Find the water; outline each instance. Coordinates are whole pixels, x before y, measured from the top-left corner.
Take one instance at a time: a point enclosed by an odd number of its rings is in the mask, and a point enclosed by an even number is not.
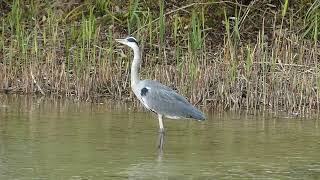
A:
[[[257,116],[242,114],[207,114],[208,120],[204,122],[165,120],[166,132],[164,150],[161,154],[158,149],[158,123],[155,116],[140,109],[129,110],[130,105],[121,105],[113,103],[103,104],[76,103],[46,100],[32,100],[32,98],[20,98],[0,97],[0,179],[173,179],[249,179],[320,179],[320,138],[319,119],[280,118],[274,115]]]

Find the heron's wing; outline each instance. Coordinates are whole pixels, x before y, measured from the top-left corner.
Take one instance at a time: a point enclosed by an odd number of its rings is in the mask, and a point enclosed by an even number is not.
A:
[[[201,120],[204,119],[204,115],[198,110],[189,103],[184,97],[180,95],[176,92],[168,87],[154,81],[148,81],[150,82],[145,82],[144,86],[141,90],[141,97],[146,107],[155,112],[164,115],[168,117],[179,118],[183,117],[188,118],[192,118]]]

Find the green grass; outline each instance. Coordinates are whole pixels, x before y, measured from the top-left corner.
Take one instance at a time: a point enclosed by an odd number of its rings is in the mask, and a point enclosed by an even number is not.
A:
[[[163,0],[159,0],[160,13],[159,16],[159,31],[160,47],[163,47],[165,42],[165,23],[164,8],[164,2]]]
[[[215,109],[248,110],[283,110],[302,113],[319,110],[320,69],[318,64],[319,54],[319,1],[295,5],[286,0],[283,4],[271,6],[263,2],[257,2],[246,6],[231,2],[185,3],[187,2],[167,3],[163,1],[144,1],[132,0],[128,2],[108,0],[88,1],[80,2],[73,0],[65,4],[58,1],[51,5],[43,1],[25,1],[14,0],[10,2],[1,2],[9,4],[0,17],[1,24],[0,41],[0,91],[8,93],[26,93],[68,97],[90,101],[105,98],[137,102],[130,90],[130,64],[132,57],[132,52],[116,43],[113,39],[130,35],[137,37],[143,50],[143,62],[141,72],[143,78],[154,79],[176,89],[183,94],[193,103]],[[214,8],[216,13],[211,13]]]

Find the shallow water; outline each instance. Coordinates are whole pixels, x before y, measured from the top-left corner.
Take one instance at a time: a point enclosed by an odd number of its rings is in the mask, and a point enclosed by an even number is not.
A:
[[[166,133],[164,149],[162,153],[158,151],[158,122],[154,115],[141,109],[129,110],[130,106],[112,103],[102,104],[77,103],[47,100],[34,100],[30,98],[20,98],[0,97],[0,179],[178,179],[246,179],[250,178],[259,179],[320,179],[320,136],[319,119],[280,118],[274,115],[255,116],[244,114],[229,114],[207,113],[208,121],[200,122],[185,120],[165,120]]]

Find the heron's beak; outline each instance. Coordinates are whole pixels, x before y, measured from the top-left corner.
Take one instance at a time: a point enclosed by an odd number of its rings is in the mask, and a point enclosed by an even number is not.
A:
[[[127,41],[124,39],[115,39],[116,41],[122,44],[127,44],[125,42]]]

